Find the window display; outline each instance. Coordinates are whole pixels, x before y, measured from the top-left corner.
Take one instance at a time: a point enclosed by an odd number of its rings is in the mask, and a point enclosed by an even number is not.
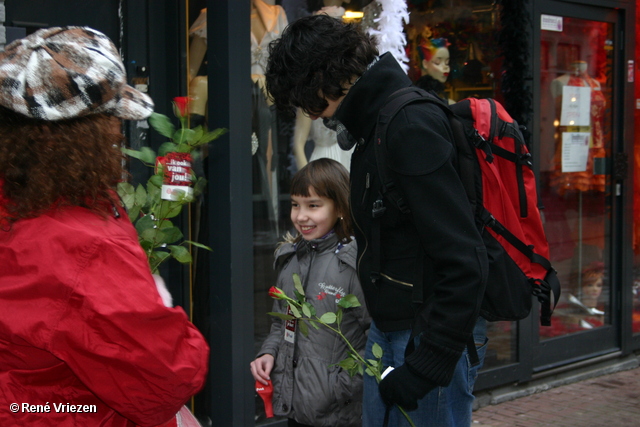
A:
[[[610,282],[608,278],[609,261],[606,250],[610,239],[610,197],[607,185],[609,175],[604,165],[611,155],[612,133],[612,109],[613,28],[609,23],[562,17],[556,17],[562,20],[562,32],[543,28],[541,47],[541,140],[540,155],[541,177],[541,195],[547,221],[545,226],[551,249],[551,257],[561,280],[563,295],[553,316],[551,326],[540,328],[541,340],[561,336],[610,324]]]

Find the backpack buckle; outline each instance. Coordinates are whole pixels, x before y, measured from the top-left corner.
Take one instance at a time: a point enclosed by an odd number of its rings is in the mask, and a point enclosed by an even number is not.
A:
[[[529,153],[525,153],[518,157],[518,164],[523,165],[530,166],[528,167],[533,167],[532,158],[531,154]]]
[[[372,217],[374,218],[378,218],[383,215],[386,210],[386,207],[385,207],[382,199],[378,198],[373,204],[372,213]]]
[[[492,163],[494,159],[490,145],[491,141],[487,141],[478,131],[477,129],[474,129],[475,133],[475,137],[473,143],[475,147],[485,153],[485,161]]]

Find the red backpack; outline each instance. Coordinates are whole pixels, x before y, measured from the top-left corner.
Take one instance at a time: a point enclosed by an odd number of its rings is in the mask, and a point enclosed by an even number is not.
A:
[[[386,160],[379,147],[386,136],[388,125],[397,112],[409,103],[420,102],[431,102],[441,107],[449,119],[453,132],[458,157],[457,169],[472,208],[488,254],[489,266],[487,285],[480,313],[488,321],[512,321],[524,319],[530,314],[533,294],[541,304],[541,325],[550,326],[550,317],[560,296],[560,285],[555,271],[549,261],[549,248],[538,207],[537,187],[530,154],[517,122],[513,120],[500,103],[492,99],[468,98],[449,106],[436,96],[417,87],[407,87],[393,93],[380,111],[376,128],[375,152],[378,171],[383,188],[382,193],[404,213],[410,212],[389,176]]]

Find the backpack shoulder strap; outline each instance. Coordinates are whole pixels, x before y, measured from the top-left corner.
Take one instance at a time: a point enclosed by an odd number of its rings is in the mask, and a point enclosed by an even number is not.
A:
[[[414,86],[410,86],[398,90],[390,95],[379,113],[375,131],[374,146],[374,150],[378,174],[382,185],[382,194],[395,204],[401,212],[409,214],[410,210],[406,202],[396,190],[395,185],[389,175],[388,171],[387,158],[382,151],[382,147],[385,143],[389,124],[399,111],[409,104],[415,102],[431,102],[441,107],[448,117],[454,114],[443,101],[435,95],[420,88]],[[378,205],[378,210],[383,206],[381,198]],[[377,207],[374,207],[374,216],[385,211],[375,212]]]

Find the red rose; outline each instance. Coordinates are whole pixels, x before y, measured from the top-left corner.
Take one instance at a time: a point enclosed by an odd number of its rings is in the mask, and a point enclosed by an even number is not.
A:
[[[269,296],[276,299],[281,299],[284,297],[284,293],[278,288],[274,286],[272,286],[269,290]]]
[[[173,101],[175,108],[176,114],[180,116],[181,117],[185,117],[188,113],[188,106],[192,98],[188,97],[174,97]]]

